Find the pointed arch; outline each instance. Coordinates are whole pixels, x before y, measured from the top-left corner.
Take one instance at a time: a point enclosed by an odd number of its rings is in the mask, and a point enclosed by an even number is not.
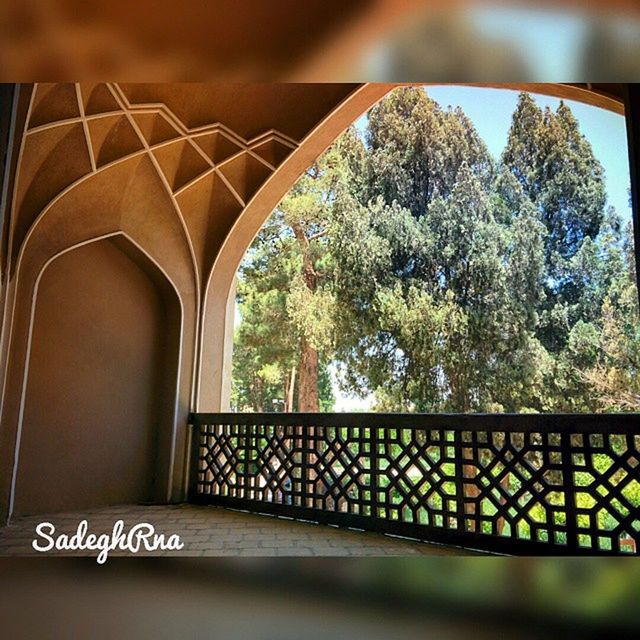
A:
[[[121,501],[126,498],[169,501],[173,485],[182,353],[183,307],[179,292],[164,270],[126,233],[118,232],[95,237],[61,250],[47,260],[38,273],[33,291],[13,459],[9,510],[24,511],[19,497],[22,490],[26,510],[48,511],[94,505],[98,495],[104,501]],[[64,332],[71,329],[81,332],[89,321],[92,340],[75,345]],[[93,277],[92,267],[102,276],[115,269],[112,283]],[[103,304],[96,306],[96,295],[83,299],[82,292],[105,293]],[[77,301],[78,313],[68,307],[59,309],[66,299]],[[166,336],[150,336],[145,344],[145,329],[151,334],[166,330]],[[71,380],[78,388],[70,393],[62,384]],[[84,288],[66,291],[68,279]],[[68,259],[77,268],[56,270]],[[66,458],[66,447],[72,452],[80,446],[81,454]],[[154,379],[156,369],[165,372],[164,379]],[[91,390],[104,397],[98,406]],[[158,369],[150,356],[164,360]],[[54,432],[59,423],[65,424],[64,433]],[[34,478],[32,471],[42,466],[42,474]],[[90,424],[82,422],[82,416],[93,416]],[[160,312],[160,300],[165,312],[153,319],[153,314]],[[89,474],[83,485],[78,474]],[[70,362],[88,367],[64,367]],[[46,402],[53,393],[59,402]],[[127,304],[136,314],[126,314]],[[78,258],[85,269],[77,269]],[[34,344],[39,353],[33,358]],[[95,447],[86,445],[95,440]]]
[[[354,91],[314,127],[301,143],[262,186],[236,219],[220,249],[209,273],[202,306],[203,317],[200,326],[200,359],[196,384],[196,411],[211,411],[224,410],[228,406],[235,291],[234,282],[236,272],[244,254],[264,223],[301,174],[332,144],[341,133],[396,86],[391,84],[365,84]]]

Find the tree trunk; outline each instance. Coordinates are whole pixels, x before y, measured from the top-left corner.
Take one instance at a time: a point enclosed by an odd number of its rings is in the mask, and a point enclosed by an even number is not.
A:
[[[461,451],[463,462],[462,468],[463,484],[464,514],[470,518],[464,523],[462,523],[462,529],[468,531],[477,532],[475,518],[481,515],[482,504],[477,498],[480,494],[480,490],[476,483],[472,481],[477,477],[477,469],[474,463],[474,450],[470,447],[464,447]],[[470,403],[466,389],[466,385],[463,381],[463,376],[459,375],[456,379],[455,395],[458,399],[458,409],[463,413],[469,413],[470,409]],[[472,462],[472,464],[464,464],[465,461]]]
[[[300,342],[300,351],[298,381],[298,411],[304,413],[319,412],[318,384],[318,353],[308,342],[304,337]]]
[[[506,473],[500,482],[502,489],[510,496],[509,488],[510,484],[510,473]],[[504,517],[499,517],[497,523],[497,534],[502,536],[506,522]],[[500,504],[505,505],[507,501],[501,494],[500,499]],[[513,531],[509,532],[513,535]]]
[[[285,404],[284,411],[288,413],[293,412],[294,400],[294,395],[296,375],[296,368],[294,365],[291,369],[290,376],[288,376],[286,388],[285,393]]]
[[[302,413],[314,413],[319,412],[318,373],[318,352],[303,335],[300,341],[300,350],[298,362],[298,411]],[[301,439],[300,445],[308,448],[308,452],[303,454],[306,458],[307,472],[307,486],[305,490],[309,496],[305,501],[305,506],[314,508],[314,500],[311,496],[316,490],[315,486],[316,472],[312,469],[317,457],[313,449],[317,444],[315,440],[315,427],[309,427],[305,430],[306,438]],[[311,292],[315,292],[317,285],[317,276],[309,253],[309,240],[300,224],[292,224],[292,230],[302,249],[303,263],[303,275],[306,286]]]
[[[299,371],[298,376],[298,411],[304,413],[319,412],[318,377],[318,352],[303,336],[300,342]],[[317,277],[309,250],[309,239],[301,225],[292,223],[292,230],[302,249],[303,263],[303,275],[306,286],[312,293],[316,291],[317,285]]]
[[[476,532],[476,526],[475,517],[481,515],[482,505],[477,499],[481,491],[474,482],[470,482],[476,477],[477,473],[476,467],[472,464],[463,464],[462,469],[463,481],[464,511],[465,515],[469,516],[469,520],[462,524],[462,530]],[[473,449],[465,447],[462,451],[463,460],[471,460],[473,456]]]
[[[263,412],[262,399],[263,396],[262,381],[259,377],[254,377],[253,392],[253,399],[254,411],[259,413]]]

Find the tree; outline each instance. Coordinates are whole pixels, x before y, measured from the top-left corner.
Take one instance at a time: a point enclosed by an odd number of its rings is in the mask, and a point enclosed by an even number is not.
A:
[[[319,360],[321,352],[330,357],[333,345],[333,331],[334,297],[331,289],[332,273],[331,255],[327,246],[327,233],[330,212],[336,188],[341,176],[343,162],[338,150],[334,148],[325,153],[298,181],[279,206],[284,222],[292,232],[295,243],[291,248],[295,252],[298,271],[291,281],[287,302],[287,311],[298,340],[298,410],[304,412],[318,412],[320,405],[318,393],[320,369]]]
[[[603,219],[606,197],[602,167],[594,155],[590,143],[579,131],[578,122],[567,105],[562,101],[555,114],[548,108],[542,111],[528,94],[522,93],[513,116],[507,144],[502,156],[502,166],[514,176],[526,197],[534,207],[547,230],[544,249],[545,261],[545,296],[539,308],[540,322],[537,335],[547,349],[557,354],[566,344],[571,329],[580,319],[587,322],[593,319],[594,309],[579,304],[587,283],[576,275],[574,257],[597,236]]]
[[[347,195],[337,200],[330,235],[337,265],[336,298],[341,309],[338,356],[345,364],[345,386],[362,393],[374,389],[384,409],[433,411],[442,410],[463,411],[487,409],[517,383],[507,365],[516,359],[522,375],[529,375],[535,346],[530,337],[537,319],[526,302],[541,298],[544,227],[534,218],[532,205],[505,217],[506,204],[493,196],[494,167],[486,148],[461,110],[443,111],[419,89],[401,89],[382,101],[371,113],[367,132],[368,152],[359,174],[369,176],[368,203]],[[517,406],[522,399],[512,393],[508,403]]]
[[[366,137],[368,152],[368,169],[369,187],[366,191],[366,201],[380,197],[389,205],[395,202],[401,207],[409,210],[417,217],[425,213],[426,206],[436,194],[446,198],[455,186],[456,177],[462,164],[466,163],[470,170],[484,184],[490,180],[493,170],[493,162],[486,146],[477,133],[471,122],[459,108],[445,111],[420,88],[398,88],[372,109],[369,115]]]
[[[638,295],[631,223],[627,224],[620,242],[615,242],[615,232],[620,229],[619,218],[614,217],[603,242],[604,249],[609,254],[603,270],[609,286],[601,306],[601,330],[599,334],[599,348],[597,356],[582,376],[598,403],[599,410],[636,411],[640,410],[640,311],[638,307]]]
[[[232,402],[236,408],[263,411],[290,409],[295,380],[297,361],[295,349],[295,334],[287,314],[286,302],[289,283],[295,272],[295,264],[286,247],[290,242],[284,232],[284,226],[281,213],[276,212],[267,222],[254,242],[241,266],[238,276],[237,300],[242,320],[234,336]]]
[[[238,299],[243,320],[235,342],[238,366],[234,371],[236,383],[235,398],[260,411],[259,393],[265,393],[286,411],[316,412],[332,405],[332,393],[327,366],[332,351],[334,302],[331,288],[327,284],[331,279],[331,258],[327,249],[326,232],[334,189],[340,175],[341,157],[333,150],[324,155],[307,171],[283,200],[252,246],[241,272]]]
[[[441,109],[421,88],[399,88],[371,110],[363,136],[352,127],[301,178],[261,232],[242,266],[238,291],[242,322],[237,334],[234,361],[234,402],[236,407],[313,411],[333,406],[328,365],[338,368],[343,390],[376,397],[376,409],[392,411],[517,412],[629,410],[638,406],[640,342],[632,236],[613,209],[605,210],[604,172],[568,106],[562,102],[555,112],[540,109],[529,95],[521,93],[501,160],[496,163],[462,109]]]

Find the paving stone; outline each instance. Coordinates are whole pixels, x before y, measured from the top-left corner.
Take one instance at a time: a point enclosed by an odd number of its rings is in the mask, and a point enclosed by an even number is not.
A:
[[[11,524],[0,529],[0,555],[41,555],[32,548],[36,525],[44,521],[54,523],[57,533],[75,534],[80,521],[87,519],[89,533],[110,533],[116,520],[124,520],[126,530],[135,524],[145,522],[155,525],[156,532],[168,536],[175,533],[180,535],[185,547],[179,551],[140,552],[139,555],[184,556],[345,556],[450,555],[460,552],[444,547],[387,537],[379,534],[347,530],[213,507],[189,505],[114,506],[80,512],[19,517],[12,520]],[[96,555],[97,551],[56,551],[55,555]],[[113,551],[109,555],[129,555],[125,552]]]

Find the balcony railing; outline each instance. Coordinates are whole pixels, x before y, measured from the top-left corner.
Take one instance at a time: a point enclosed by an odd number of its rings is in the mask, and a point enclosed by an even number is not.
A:
[[[190,500],[328,524],[363,529],[480,550],[512,554],[637,554],[640,548],[640,414],[560,415],[285,414],[192,414]]]

